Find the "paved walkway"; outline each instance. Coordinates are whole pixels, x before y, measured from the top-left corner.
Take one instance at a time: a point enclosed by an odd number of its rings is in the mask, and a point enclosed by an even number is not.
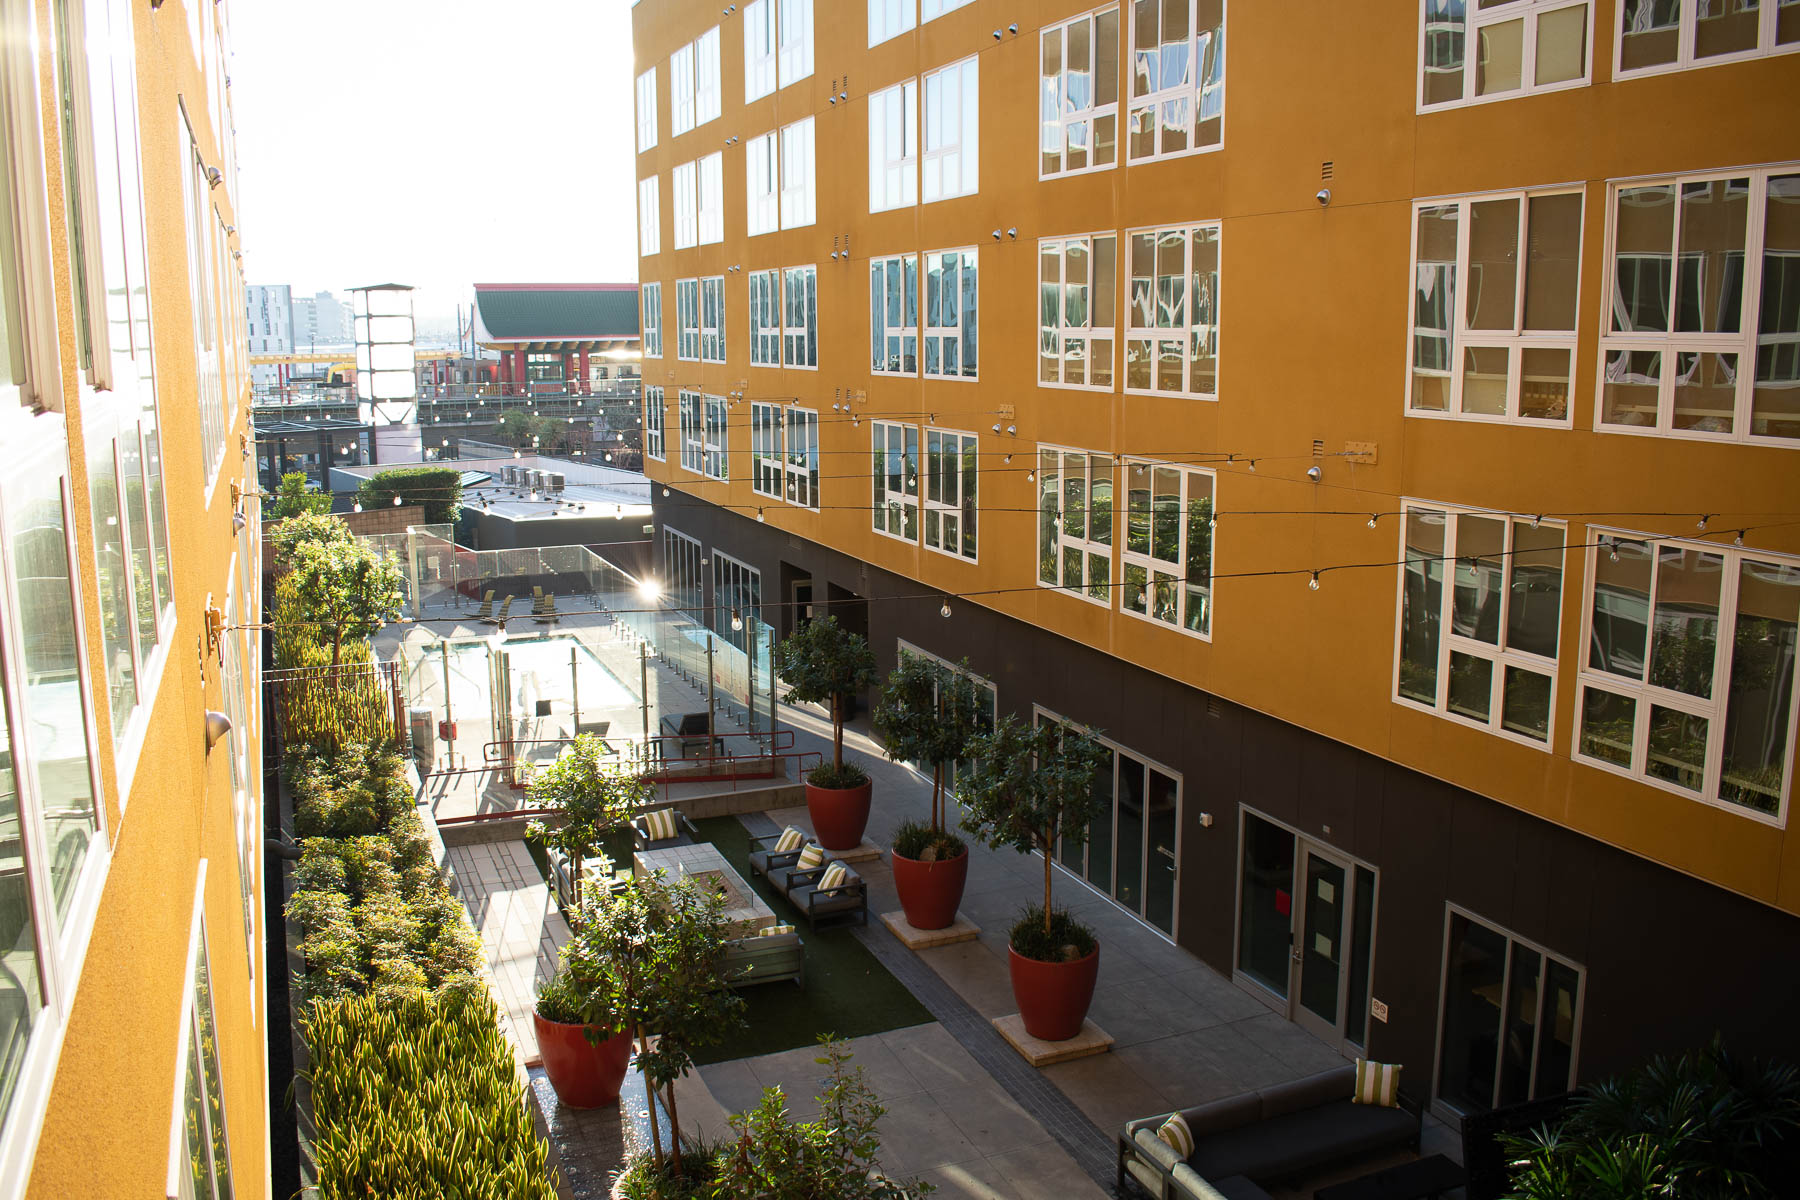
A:
[[[570,937],[569,931],[522,840],[449,846],[446,852],[456,891],[467,907],[476,930],[481,934],[495,997],[513,1041],[524,1064],[533,1065],[539,1060],[532,1018],[537,984],[555,974],[559,949]]]

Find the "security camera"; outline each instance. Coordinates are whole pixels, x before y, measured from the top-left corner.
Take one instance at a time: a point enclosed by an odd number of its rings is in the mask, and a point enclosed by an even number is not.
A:
[[[1328,188],[1321,188],[1316,194],[1315,198],[1321,207],[1328,206],[1331,200],[1331,190]]]

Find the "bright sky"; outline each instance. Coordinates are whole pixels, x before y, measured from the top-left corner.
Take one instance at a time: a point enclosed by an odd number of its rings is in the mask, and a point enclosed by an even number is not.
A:
[[[232,6],[232,95],[236,118],[245,263],[249,283],[292,285],[297,295],[389,280],[417,285],[416,310],[421,319],[449,318],[458,303],[469,304],[474,282],[622,281],[636,279],[633,70],[629,0],[310,0],[304,6],[245,0]]]

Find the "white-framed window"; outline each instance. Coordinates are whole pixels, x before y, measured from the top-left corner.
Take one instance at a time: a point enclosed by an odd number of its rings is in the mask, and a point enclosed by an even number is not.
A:
[[[813,225],[816,219],[815,136],[814,118],[810,116],[782,128],[780,159],[780,226],[785,230]]]
[[[1112,168],[1118,162],[1119,12],[1117,5],[1044,28],[1040,33],[1039,89],[1040,99],[1040,179]]]
[[[1785,826],[1785,798],[1791,790],[1797,693],[1796,645],[1800,622],[1800,560],[1711,542],[1675,539],[1590,527],[1584,629],[1587,652],[1581,664],[1575,758],[1774,825]]]
[[[906,79],[891,87],[870,95],[868,102],[869,127],[870,213],[916,205],[918,196],[919,120],[917,79]]]
[[[666,525],[662,529],[665,594],[671,597],[677,607],[698,617],[703,614],[705,603],[705,579],[702,566],[705,557],[700,541]]]
[[[1120,460],[1120,477],[1127,490],[1127,520],[1121,552],[1121,611],[1210,639],[1212,628],[1212,577],[1215,474],[1210,470],[1125,458]]]
[[[972,671],[966,661],[954,663],[932,654],[902,639],[896,639],[897,659],[902,660],[913,659],[929,664],[937,678],[934,687],[934,702],[949,677],[960,677],[973,685],[976,703],[975,724],[979,732],[991,732],[995,724],[997,709],[997,689],[993,681]],[[953,794],[957,780],[972,768],[969,760],[956,760],[944,765],[943,783]],[[924,773],[931,770],[935,764],[912,762],[912,766]]]
[[[720,65],[720,29],[716,25],[695,41],[695,127],[702,126],[719,117],[722,110],[722,99]]]
[[[691,43],[674,51],[670,58],[671,136],[678,136],[696,128],[695,44]]]
[[[782,333],[783,348],[782,357],[783,365],[795,369],[816,369],[818,365],[818,320],[817,267],[809,265],[787,268],[784,273]]]
[[[813,0],[779,0],[778,49],[779,86],[784,87],[810,76],[814,69],[813,30]]]
[[[1179,394],[1216,400],[1219,345],[1221,228],[1217,221],[1204,224],[1131,231],[1128,235],[1129,264],[1127,325],[1125,339],[1125,388],[1126,392]]]
[[[673,243],[675,249],[691,248],[698,244],[698,162],[676,164],[672,170],[672,209]]]
[[[700,281],[696,279],[676,280],[677,297],[678,335],[677,358],[682,361],[699,361],[701,340],[700,331]]]
[[[728,453],[728,408],[726,398],[718,396],[704,395],[704,408],[703,474],[722,481],[729,479]]]
[[[761,619],[761,574],[759,570],[717,549],[716,544],[711,556],[713,582],[713,601],[709,614],[709,625],[717,634],[739,650],[745,650],[752,626]]]
[[[919,431],[917,426],[884,421],[872,421],[873,528],[876,532],[917,544],[919,536]]]
[[[868,45],[872,47],[912,29],[915,25],[918,0],[868,0]]]
[[[679,392],[678,401],[681,442],[681,465],[683,469],[698,474],[704,473],[705,459],[704,430],[704,413],[701,393],[684,389]]]
[[[782,483],[785,465],[782,444],[784,425],[780,405],[763,402],[753,402],[751,406],[750,440],[751,444],[751,479],[753,492],[779,499],[782,493]]]
[[[924,494],[923,536],[926,547],[942,553],[975,561],[977,556],[978,510],[978,443],[976,434],[928,427],[925,433],[926,483]]]
[[[1040,445],[1038,453],[1038,582],[1110,608],[1112,603],[1115,461],[1110,454]]]
[[[777,269],[751,272],[748,277],[749,342],[750,362],[752,366],[777,367],[781,365],[781,272]]]
[[[197,370],[196,397],[200,411],[201,450],[208,490],[215,484],[225,454],[225,420],[217,296],[216,247],[210,189],[203,162],[183,109],[182,128],[187,137],[188,159],[184,191],[191,306]],[[77,319],[77,353],[85,367],[91,360],[91,349],[87,347],[92,323]],[[72,275],[80,278],[79,264],[71,264]]]
[[[1131,88],[1127,122],[1128,161],[1134,163],[1216,149],[1222,144],[1225,91],[1225,0],[1195,0],[1171,3],[1166,0],[1134,0],[1132,17]]]
[[[640,294],[642,307],[641,346],[642,354],[648,358],[661,358],[663,354],[663,318],[661,281],[640,283]]]
[[[1485,194],[1452,200],[1418,202],[1415,206],[1407,413],[1415,414],[1568,426],[1577,323],[1584,200],[1579,188]]]
[[[745,145],[747,201],[746,218],[747,236],[755,236],[775,231],[779,224],[777,133],[772,130],[748,140]]]
[[[776,0],[747,0],[742,9],[743,37],[745,60],[744,85],[744,102],[748,104],[776,90]]]
[[[924,123],[922,165],[922,196],[925,203],[978,193],[979,185],[979,56],[972,56],[923,76]]]
[[[656,68],[653,66],[636,77],[637,152],[641,154],[655,147],[658,140],[658,130],[656,100]]]
[[[724,222],[722,151],[705,156],[698,161],[698,197],[697,228],[699,244],[715,244],[723,242]]]
[[[972,3],[974,0],[921,0],[921,21],[926,22]]]
[[[788,407],[785,412],[786,440],[785,473],[785,498],[788,503],[815,510],[819,508],[820,448],[818,414],[816,410]]]
[[[644,443],[646,456],[659,461],[666,461],[665,432],[665,401],[664,388],[659,385],[646,385],[643,390],[644,406]]]
[[[1548,750],[1554,719],[1567,530],[1563,524],[1424,502],[1406,501],[1403,506],[1394,692],[1396,700]]]
[[[919,370],[918,361],[919,321],[917,258],[910,254],[872,259],[870,300],[872,371],[876,373],[917,375]]]
[[[1470,3],[1466,0],[1421,0],[1420,70],[1418,101],[1420,109],[1450,107],[1586,85],[1590,80],[1593,34],[1590,0],[1508,0],[1506,4]]]
[[[1608,232],[1609,304],[1601,334],[1596,429],[1791,446],[1800,441],[1800,165],[1612,184],[1609,190]]]
[[[970,248],[929,252],[924,255],[925,295],[923,342],[923,372],[926,376],[974,380],[978,373],[978,283],[977,250]]]
[[[722,364],[726,362],[725,319],[725,293],[723,275],[700,279],[700,361]]]
[[[646,257],[660,252],[660,193],[659,176],[653,175],[639,181],[638,188],[638,211],[640,227],[640,255]]]
[[[1626,77],[1705,66],[1800,50],[1800,5],[1794,1],[1720,0],[1619,0],[1619,34],[1615,51],[1615,77]]]
[[[234,1193],[225,1110],[217,1024],[211,984],[206,923],[203,912],[206,859],[202,860],[194,899],[186,964],[190,990],[182,1009],[175,1088],[172,1103],[168,1167],[165,1194],[171,1200],[228,1200]]]
[[[1117,236],[1109,233],[1043,239],[1039,243],[1039,384],[1111,391],[1115,383],[1117,256]]]

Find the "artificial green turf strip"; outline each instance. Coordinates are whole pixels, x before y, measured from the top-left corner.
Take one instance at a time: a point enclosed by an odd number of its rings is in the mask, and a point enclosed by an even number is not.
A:
[[[805,947],[805,991],[790,982],[769,983],[737,990],[745,1002],[746,1029],[724,1043],[702,1048],[695,1057],[702,1064],[756,1056],[815,1044],[822,1033],[849,1038],[930,1022],[935,1018],[860,943],[849,926],[810,931],[798,911],[766,881],[751,874],[748,861],[750,835],[736,817],[707,818],[694,822],[702,840],[712,843],[740,875],[754,887],[782,922],[795,924]]]

